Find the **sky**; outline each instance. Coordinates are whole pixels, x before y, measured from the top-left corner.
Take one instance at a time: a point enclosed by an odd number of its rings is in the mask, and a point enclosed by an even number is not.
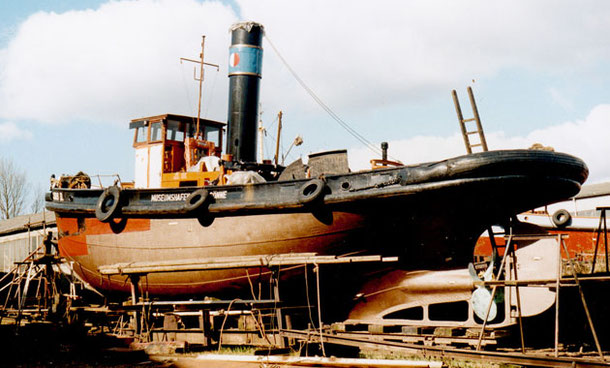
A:
[[[197,58],[205,34],[205,61],[220,64],[220,70],[206,68],[202,116],[223,122],[227,120],[229,27],[235,22],[249,20],[263,23],[265,31],[260,107],[267,134],[263,150],[272,158],[279,110],[283,112],[282,148],[285,154],[296,135],[301,135],[305,143],[291,149],[285,164],[314,152],[348,148],[351,170],[365,169],[379,154],[365,147],[336,122],[294,78],[291,69],[327,107],[374,146],[387,140],[391,158],[410,164],[466,154],[450,91],[457,90],[465,117],[472,117],[466,87],[473,89],[490,149],[527,148],[536,142],[583,158],[590,168],[589,183],[610,181],[610,41],[610,1],[521,0],[501,1],[475,0],[451,1],[430,0],[412,1],[241,0],[223,1],[169,0],[92,1],[3,0],[0,4],[0,154],[26,170],[34,191],[47,190],[50,174],[118,174],[122,180],[134,180],[133,132],[128,129],[130,119],[167,113],[197,115],[198,84],[193,80],[193,64],[180,63],[179,57]]]

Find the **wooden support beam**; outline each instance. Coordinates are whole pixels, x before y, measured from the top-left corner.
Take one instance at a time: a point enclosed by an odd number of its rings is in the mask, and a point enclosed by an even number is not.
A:
[[[167,272],[214,270],[231,269],[238,268],[290,266],[308,264],[341,264],[367,262],[394,262],[398,260],[398,257],[383,257],[378,255],[342,257],[334,256],[319,256],[312,253],[297,253],[293,254],[287,254],[231,257],[204,258],[177,260],[154,262],[142,262],[120,263],[109,265],[100,266],[99,270],[102,275],[125,275]]]

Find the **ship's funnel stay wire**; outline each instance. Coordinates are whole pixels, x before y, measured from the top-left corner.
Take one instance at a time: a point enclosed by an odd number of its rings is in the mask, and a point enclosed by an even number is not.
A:
[[[330,115],[333,120],[334,120],[350,134],[375,154],[380,155],[382,154],[381,150],[362,135],[360,134],[346,122],[342,119],[327,105],[318,97],[312,89],[308,87],[306,83],[301,79],[280,53],[265,32],[264,37],[268,42],[271,47],[285,66],[290,72],[296,80],[314,100],[319,105]]]

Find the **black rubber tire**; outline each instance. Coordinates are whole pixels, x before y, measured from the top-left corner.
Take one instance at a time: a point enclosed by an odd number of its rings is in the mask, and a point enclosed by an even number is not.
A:
[[[302,204],[306,204],[311,203],[315,201],[321,197],[324,193],[326,186],[325,182],[320,179],[313,179],[303,184],[299,190],[298,197],[298,202]]]
[[[104,190],[102,194],[98,199],[96,206],[95,214],[97,219],[102,222],[108,222],[117,215],[120,209],[120,189],[116,186],[111,186]],[[112,201],[110,205],[108,201]]]
[[[571,217],[570,213],[566,210],[564,209],[560,209],[553,213],[552,217],[552,221],[556,227],[560,228],[564,228],[565,227],[571,223]]]
[[[197,189],[188,196],[185,201],[185,209],[190,212],[198,210],[208,201],[209,196],[209,192],[205,189]]]

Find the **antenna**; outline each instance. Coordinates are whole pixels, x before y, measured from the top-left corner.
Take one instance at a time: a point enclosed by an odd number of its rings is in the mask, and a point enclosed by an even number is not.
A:
[[[199,81],[199,92],[198,105],[197,122],[195,138],[199,138],[200,132],[200,118],[202,99],[202,88],[204,77],[204,65],[213,66],[219,71],[219,65],[210,63],[204,62],[204,54],[205,38],[205,34],[202,38],[200,60],[196,60],[185,58],[180,58],[180,62],[187,61],[199,64],[200,68],[199,74],[199,78],[197,78],[196,71],[196,66],[194,72],[194,80]]]

